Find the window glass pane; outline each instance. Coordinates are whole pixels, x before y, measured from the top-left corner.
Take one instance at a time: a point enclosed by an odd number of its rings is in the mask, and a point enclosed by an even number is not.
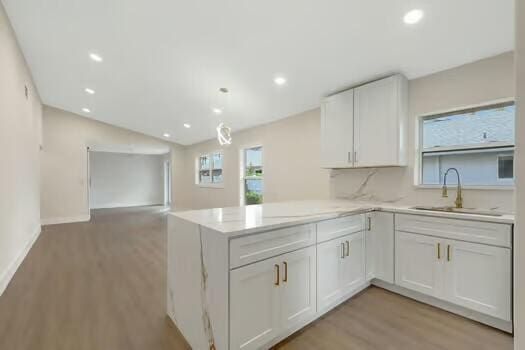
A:
[[[501,179],[512,179],[513,177],[513,158],[515,158],[511,155],[506,155],[508,156],[500,156],[498,160],[498,178]]]
[[[199,183],[202,184],[206,184],[211,183],[211,181],[210,170],[203,170],[199,171]]]
[[[248,179],[244,180],[245,184],[245,205],[257,204],[261,204],[263,201],[263,179]]]
[[[253,177],[255,176],[260,177],[263,175],[262,158],[262,147],[254,147],[256,148],[245,149],[245,175],[248,177]]]
[[[199,169],[201,170],[206,169],[210,169],[210,160],[208,155],[204,155],[199,158]]]
[[[222,170],[223,169],[213,169],[212,174],[212,182],[215,183],[221,183],[223,179]]]
[[[454,113],[441,116],[428,118],[423,121],[423,149],[426,150],[437,147],[467,146],[471,145],[474,147],[488,144],[498,142],[514,143],[515,107],[513,103],[494,107],[490,107],[483,109],[473,110]]]
[[[452,167],[457,168],[460,174],[462,185],[484,186],[510,185],[513,183],[512,176],[512,165],[513,151],[502,152],[497,149],[490,149],[483,152],[442,152],[438,154],[427,153],[423,155],[422,184],[438,185],[443,184],[445,171]],[[457,185],[457,178],[455,172],[450,172],[447,176],[447,185]]]
[[[222,169],[223,167],[223,155],[220,153],[216,153],[214,154],[213,155],[213,169]]]

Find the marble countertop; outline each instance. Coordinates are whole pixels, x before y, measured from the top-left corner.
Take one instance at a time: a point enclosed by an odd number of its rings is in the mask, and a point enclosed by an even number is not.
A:
[[[410,205],[404,205],[343,200],[307,200],[305,201],[296,201],[269,203],[256,205],[173,212],[169,214],[185,220],[228,235],[232,237],[243,234],[300,224],[310,223],[318,221],[377,210],[399,213],[413,214],[469,220],[509,224],[514,224],[514,215],[506,214],[499,216],[492,216],[472,214],[463,214],[412,209]]]

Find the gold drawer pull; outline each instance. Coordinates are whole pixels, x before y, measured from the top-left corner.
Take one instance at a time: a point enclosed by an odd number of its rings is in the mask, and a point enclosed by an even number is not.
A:
[[[341,242],[341,258],[344,259],[345,257],[345,246],[344,242]]]
[[[274,284],[277,286],[279,286],[280,282],[279,271],[279,265],[277,264],[275,264],[276,270],[277,268],[276,273],[276,282]]]
[[[348,258],[350,251],[350,246],[349,241],[346,241],[346,255]]]
[[[439,242],[437,245],[437,256],[438,260],[441,259],[441,251],[440,247],[441,245]]]
[[[287,282],[288,279],[287,274],[288,276],[287,271],[287,262],[283,262],[284,268],[284,275],[283,282]]]
[[[450,250],[451,246],[449,245],[447,245],[447,261],[451,262],[449,261],[451,261]]]

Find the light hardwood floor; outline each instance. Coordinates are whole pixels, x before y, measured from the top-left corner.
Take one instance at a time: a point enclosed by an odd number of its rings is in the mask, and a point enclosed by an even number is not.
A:
[[[166,214],[157,207],[102,210],[92,212],[92,222],[46,226],[4,294],[0,298],[0,350],[139,350],[189,349],[183,338],[165,315],[166,265]],[[280,344],[275,348],[287,349],[471,349],[512,350],[512,337],[499,331],[377,288],[370,288]]]

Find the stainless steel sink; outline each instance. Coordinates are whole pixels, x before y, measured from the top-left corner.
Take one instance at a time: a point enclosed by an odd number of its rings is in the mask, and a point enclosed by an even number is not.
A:
[[[422,206],[416,206],[409,209],[412,209],[429,211],[444,212],[454,213],[461,214],[468,214],[481,215],[497,217],[504,215],[497,212],[485,210],[481,210],[465,208],[458,208],[447,206],[440,207]]]

